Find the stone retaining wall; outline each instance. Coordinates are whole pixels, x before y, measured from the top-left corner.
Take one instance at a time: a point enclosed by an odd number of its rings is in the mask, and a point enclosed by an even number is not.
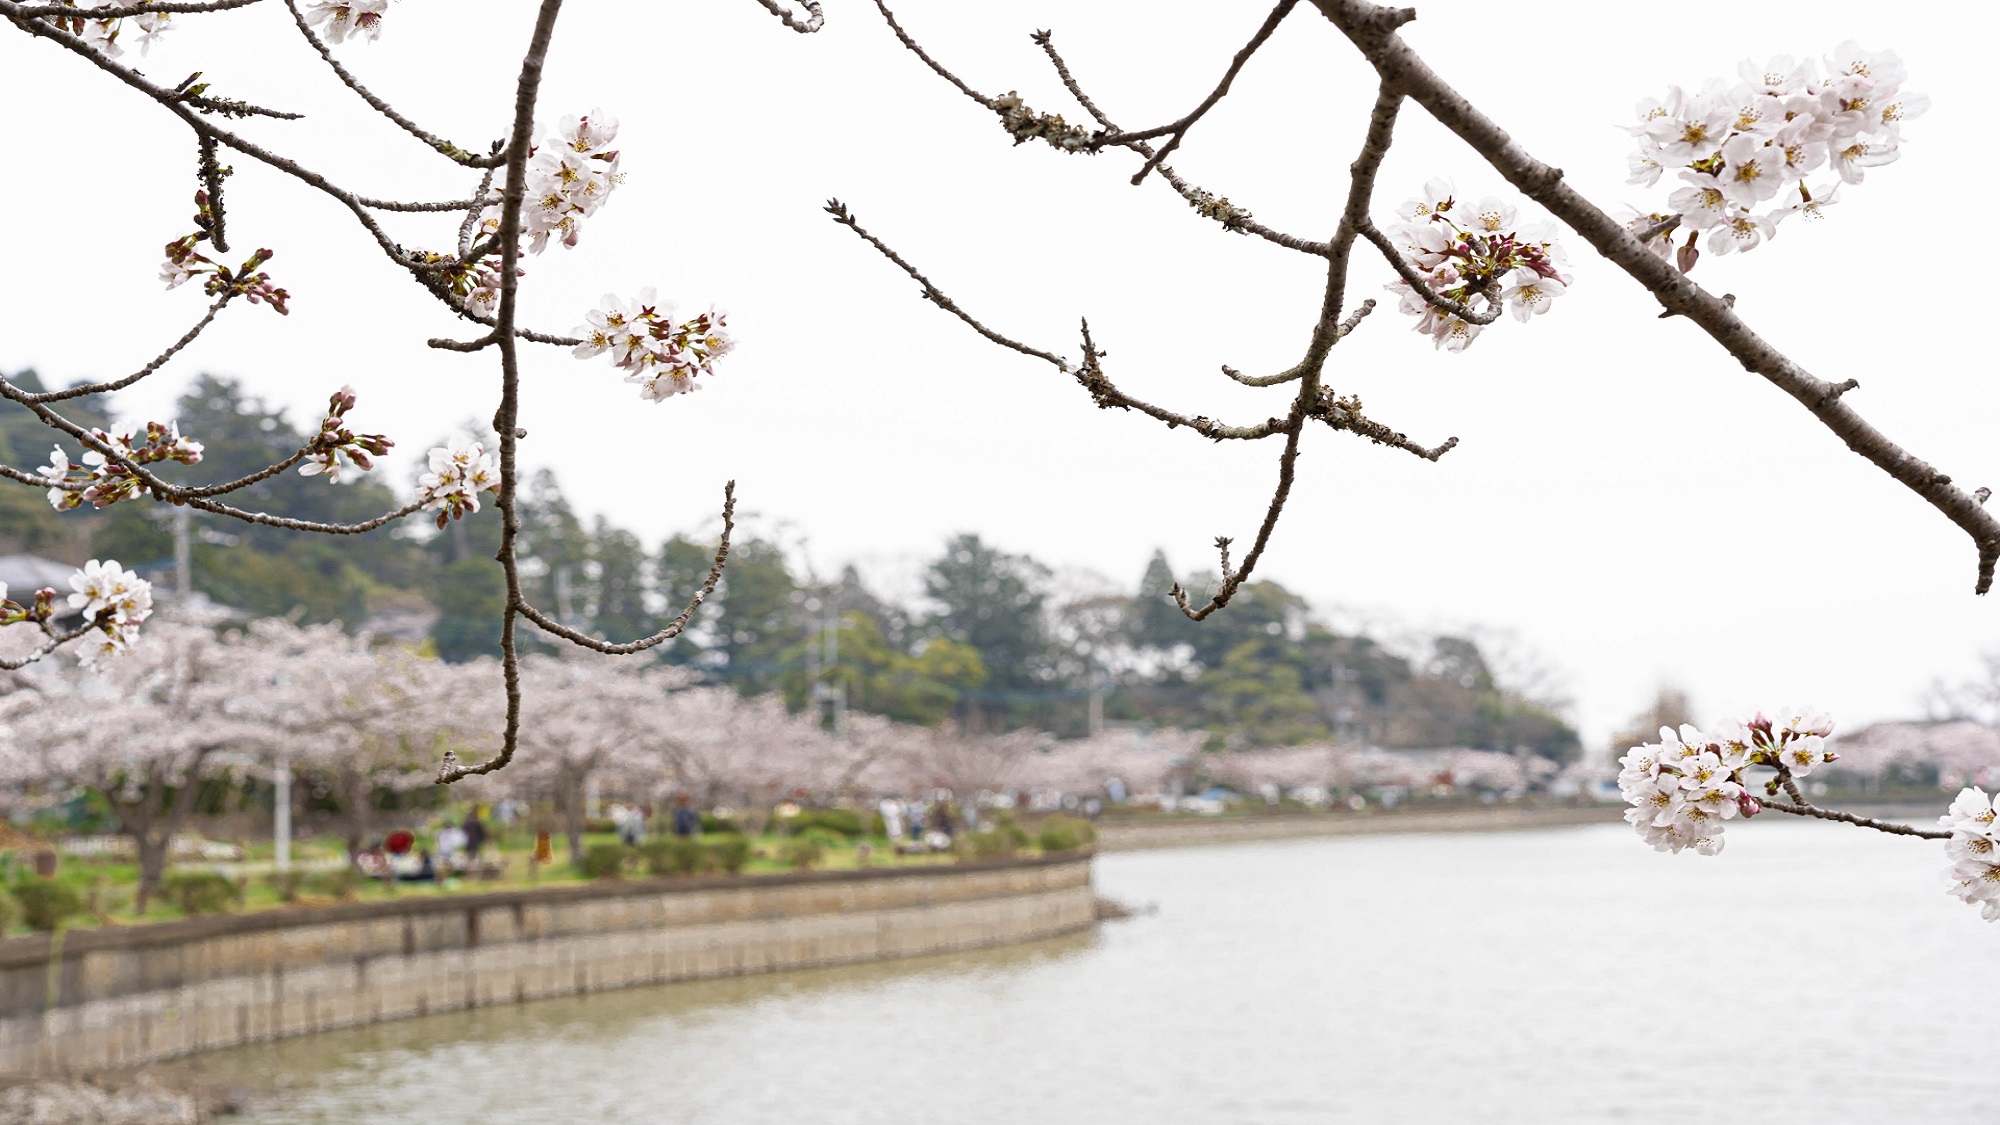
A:
[[[739,878],[652,880],[458,896],[411,895],[398,901],[302,908],[0,940],[0,1074],[58,1073],[116,1067],[291,1035],[478,1006],[688,979],[929,954],[1049,937],[1086,928],[1096,917],[1088,856],[942,866]]]
[[[1513,830],[1618,822],[1625,806],[1593,806],[1464,808],[1447,810],[1375,811],[1361,813],[1279,814],[1260,816],[1174,819],[1099,825],[1099,850],[1114,851],[1318,837],[1388,833]]]

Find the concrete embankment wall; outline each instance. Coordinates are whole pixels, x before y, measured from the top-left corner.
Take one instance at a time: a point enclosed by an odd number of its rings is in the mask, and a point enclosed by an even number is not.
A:
[[[1207,818],[1191,817],[1099,826],[1099,850],[1113,851],[1320,837],[1390,833],[1514,830],[1618,822],[1625,806],[1543,807],[1504,806],[1440,810],[1372,811],[1359,813],[1283,814]]]
[[[1088,856],[929,867],[736,878],[653,880],[457,896],[409,896],[401,900],[312,907],[0,940],[0,1074],[60,1073],[115,1067],[293,1035],[451,1010],[671,981],[930,954],[1044,938],[1086,928],[1096,917]]]

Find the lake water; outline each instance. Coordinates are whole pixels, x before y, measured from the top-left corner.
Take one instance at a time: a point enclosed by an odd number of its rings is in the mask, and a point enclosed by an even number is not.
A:
[[[1148,912],[1076,938],[947,958],[666,986],[440,1016],[208,1055],[193,1064],[260,1093],[247,1125],[483,1125],[674,1122],[744,1125],[1229,1125],[1296,1122],[1777,1123],[2000,1121],[1995,1021],[2000,1011],[2000,927],[1942,894],[1940,845],[1773,816],[1730,830],[1729,850],[1717,858],[1654,854],[1621,825],[1509,833],[1383,836],[1116,854],[1099,859],[1100,892]]]

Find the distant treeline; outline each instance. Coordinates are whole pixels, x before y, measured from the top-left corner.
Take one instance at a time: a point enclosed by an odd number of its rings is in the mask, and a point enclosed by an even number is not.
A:
[[[924,724],[954,720],[975,731],[1036,727],[1064,735],[1084,734],[1094,721],[1206,729],[1217,747],[1285,745],[1332,738],[1393,747],[1458,747],[1529,752],[1563,762],[1579,754],[1577,732],[1548,705],[1500,683],[1474,640],[1443,635],[1402,653],[1326,626],[1302,597],[1269,580],[1245,585],[1225,610],[1198,624],[1185,619],[1166,594],[1176,577],[1164,554],[1156,553],[1133,588],[1089,596],[1059,597],[1049,567],[1029,556],[1004,553],[970,532],[951,538],[925,568],[923,598],[903,603],[872,590],[853,567],[814,582],[780,544],[750,534],[735,542],[723,582],[683,635],[652,658],[696,668],[748,695],[778,690],[796,707],[846,708]],[[504,591],[497,563],[498,521],[491,507],[438,533],[422,520],[342,541],[193,513],[192,572],[196,590],[252,614],[360,626],[431,619],[426,646],[454,662],[496,651]],[[623,640],[658,630],[700,585],[711,564],[713,540],[676,534],[652,550],[632,531],[578,515],[548,469],[526,481],[521,501],[523,571],[529,599],[580,629]],[[29,552],[72,563],[109,556],[168,580],[174,552],[171,508],[139,500],[98,512],[55,513],[35,489],[0,487],[0,553]],[[202,375],[177,403],[180,428],[207,447],[201,465],[163,467],[192,482],[229,479],[288,456],[307,440],[300,422],[246,394],[238,381]],[[381,472],[338,486],[288,473],[256,486],[254,507],[319,521],[354,521],[396,508],[403,498]],[[54,434],[17,404],[0,404],[0,463],[30,469],[45,462]],[[82,399],[64,404],[80,422],[111,427]],[[1191,591],[1213,588],[1214,574],[1182,575]],[[14,377],[20,386],[42,389],[31,371]]]

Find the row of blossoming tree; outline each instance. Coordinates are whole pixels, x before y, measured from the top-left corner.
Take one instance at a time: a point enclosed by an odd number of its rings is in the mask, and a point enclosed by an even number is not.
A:
[[[607,655],[628,655],[663,642],[682,629],[727,562],[730,503],[709,581],[666,630],[624,643],[589,636],[563,625],[523,596],[515,550],[522,342],[571,347],[580,357],[606,356],[652,401],[693,389],[731,345],[720,313],[678,318],[646,292],[633,302],[610,297],[570,336],[538,330],[518,320],[522,261],[554,245],[570,249],[620,182],[616,121],[599,111],[564,119],[553,133],[536,127],[542,70],[564,4],[542,0],[525,49],[508,127],[483,153],[430,133],[366,88],[335,50],[385,34],[387,0],[283,0],[303,41],[365,105],[464,170],[470,189],[462,199],[402,201],[366,197],[224,126],[230,118],[295,116],[196,81],[157,84],[125,59],[189,17],[246,6],[260,0],[0,0],[0,20],[84,60],[190,128],[199,151],[195,230],[168,240],[161,277],[170,288],[197,280],[212,303],[181,339],[125,378],[40,395],[0,382],[0,394],[34,411],[62,440],[45,469],[0,466],[0,476],[48,491],[56,507],[150,499],[249,521],[333,534],[355,533],[429,509],[442,525],[492,496],[502,515],[504,717],[492,756],[466,766],[446,747],[438,776],[446,782],[503,768],[526,743],[519,623]],[[1285,509],[1303,436],[1314,423],[1436,461],[1457,439],[1427,447],[1364,413],[1359,397],[1327,384],[1328,357],[1375,306],[1347,306],[1354,244],[1373,245],[1395,276],[1388,287],[1435,345],[1459,352],[1508,312],[1523,322],[1545,315],[1574,282],[1557,230],[1566,228],[1741,363],[1799,402],[1812,417],[1968,533],[1977,550],[1977,592],[1987,591],[2000,555],[2000,522],[1984,508],[1989,490],[1967,491],[1868,423],[1845,399],[1858,382],[1816,377],[1756,333],[1727,296],[1710,294],[1690,278],[1701,255],[1759,250],[1791,215],[1815,219],[1870,170],[1898,158],[1906,123],[1924,110],[1894,53],[1843,43],[1820,64],[1783,58],[1639,105],[1632,182],[1652,186],[1671,171],[1675,187],[1655,210],[1620,219],[1591,203],[1434,73],[1397,34],[1418,13],[1357,0],[1279,0],[1192,111],[1157,127],[1121,128],[1087,92],[1046,31],[1034,34],[1062,86],[1095,127],[1033,109],[1019,92],[985,95],[934,57],[875,0],[893,35],[1019,144],[1037,141],[1074,154],[1129,153],[1141,159],[1133,184],[1156,178],[1221,227],[1325,262],[1326,284],[1296,364],[1268,375],[1222,369],[1229,379],[1289,396],[1283,415],[1243,426],[1160,406],[1120,390],[1085,322],[1076,361],[985,326],[836,200],[827,211],[920,284],[924,296],[992,341],[1074,377],[1098,407],[1131,410],[1215,441],[1278,441],[1278,482],[1249,550],[1232,566],[1229,539],[1220,539],[1222,583],[1200,607],[1177,586],[1171,596],[1195,620],[1223,609],[1258,564]],[[285,313],[294,297],[269,275],[270,249],[234,256],[225,204],[226,158],[255,160],[329,195],[418,290],[449,305],[471,325],[471,339],[435,339],[431,347],[498,355],[496,451],[474,444],[435,449],[418,496],[373,521],[325,526],[236,505],[230,497],[291,469],[332,478],[369,468],[391,440],[349,428],[355,393],[336,390],[320,431],[291,457],[236,480],[189,486],[161,474],[162,462],[198,463],[200,440],[159,422],[119,433],[82,428],[60,412],[64,399],[114,393],[149,377],[236,301]],[[1381,81],[1332,236],[1323,242],[1272,229],[1224,194],[1188,182],[1166,163],[1292,13],[1312,8],[1346,37]],[[1831,720],[1807,711],[1672,731],[1628,756],[1623,780],[1640,834],[1664,850],[1717,851],[1724,822],[1770,809],[1948,840],[1954,891],[2000,918],[2000,835],[1986,794],[1967,789],[1936,833],[1813,807],[1796,781],[1827,761]],[[1524,224],[1519,206],[1499,196],[1470,201],[1436,180],[1377,227],[1376,179],[1407,103],[1423,108],[1554,221]],[[128,651],[149,609],[148,590],[116,563],[95,562],[75,579],[79,624],[62,626],[53,590],[4,606],[5,620],[39,626],[46,638],[24,661],[81,640],[92,662]],[[392,211],[456,217],[433,249],[407,249],[385,235],[378,217]],[[794,31],[818,31],[823,18],[818,0],[801,0],[804,17],[775,0],[758,0]]]

